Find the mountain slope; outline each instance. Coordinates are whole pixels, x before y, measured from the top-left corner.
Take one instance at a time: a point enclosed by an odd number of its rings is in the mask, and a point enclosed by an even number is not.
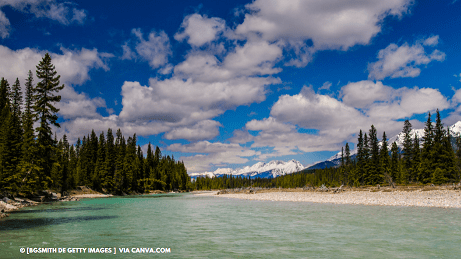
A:
[[[259,162],[251,166],[247,166],[239,169],[233,170],[230,168],[220,168],[213,172],[196,173],[188,174],[193,178],[201,176],[216,177],[220,177],[226,174],[231,174],[235,176],[249,177],[253,179],[256,178],[274,178],[283,175],[289,174],[303,170],[305,168],[299,161],[293,160],[286,162],[275,160],[268,163]]]

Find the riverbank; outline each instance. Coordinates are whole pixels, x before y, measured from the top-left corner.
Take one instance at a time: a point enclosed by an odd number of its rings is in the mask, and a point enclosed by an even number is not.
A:
[[[378,206],[413,206],[430,207],[453,208],[461,208],[461,191],[455,187],[427,187],[415,188],[404,187],[400,188],[359,188],[324,190],[316,189],[318,190],[292,189],[287,190],[269,189],[254,189],[237,191],[233,192],[228,190],[227,191],[205,192],[198,194],[204,196],[211,196],[227,198],[267,201],[281,201],[304,202],[341,204],[371,205]]]

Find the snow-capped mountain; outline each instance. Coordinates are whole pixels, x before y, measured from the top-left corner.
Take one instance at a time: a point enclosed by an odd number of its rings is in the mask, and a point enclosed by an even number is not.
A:
[[[251,166],[248,166],[234,170],[230,168],[222,168],[218,169],[213,172],[194,173],[188,174],[193,178],[200,176],[216,177],[220,177],[226,174],[231,174],[235,176],[240,176],[254,178],[274,178],[282,175],[289,174],[303,170],[305,168],[299,161],[293,160],[286,162],[275,160],[267,163],[259,162]]]

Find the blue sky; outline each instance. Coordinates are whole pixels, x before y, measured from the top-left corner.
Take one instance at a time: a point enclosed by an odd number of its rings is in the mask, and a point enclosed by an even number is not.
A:
[[[347,141],[354,147],[359,129],[367,131],[373,123],[381,136],[384,130],[389,138],[401,131],[404,119],[409,119],[415,128],[422,128],[428,112],[440,108],[444,124],[449,125],[461,120],[461,36],[458,32],[461,27],[461,1],[366,0],[330,0],[178,1],[99,1],[9,0],[0,2],[0,74],[11,82],[18,77],[23,85],[29,69],[33,71],[43,55],[49,52],[66,88],[61,92],[59,137],[66,133],[72,142],[94,130],[98,133],[119,127],[126,136],[137,133],[138,143],[145,149],[149,141],[177,159],[183,160],[189,172],[211,171],[225,167],[236,168],[262,161],[296,159],[305,165],[325,159],[338,152]]]

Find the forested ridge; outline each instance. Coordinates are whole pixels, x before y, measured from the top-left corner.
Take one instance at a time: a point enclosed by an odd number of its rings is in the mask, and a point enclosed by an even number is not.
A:
[[[425,125],[423,138],[419,139],[417,134],[411,135],[412,126],[408,119],[404,122],[403,131],[404,136],[403,147],[399,148],[396,141],[389,145],[385,131],[379,141],[377,135],[377,129],[372,125],[368,133],[360,131],[358,135],[357,148],[357,154],[353,159],[350,154],[350,148],[348,142],[342,150],[340,166],[331,168],[307,170],[270,179],[252,179],[229,175],[218,178],[198,177],[195,183],[195,188],[199,190],[204,189],[222,189],[247,187],[284,188],[292,188],[310,186],[338,186],[342,185],[346,186],[389,185],[395,186],[395,184],[403,185],[414,184],[420,185],[433,184],[457,183],[461,181],[461,137],[457,136],[453,139],[448,127],[444,128],[438,109],[434,125],[429,111]]]
[[[110,127],[105,133],[101,132],[98,137],[94,130],[88,135],[78,139],[76,145],[70,145],[65,134],[59,141],[52,131],[51,126],[59,127],[56,104],[62,99],[58,94],[65,86],[60,84],[60,76],[56,72],[50,57],[47,53],[36,67],[36,75],[39,81],[34,85],[33,72],[29,71],[25,84],[24,98],[18,78],[11,87],[6,79],[2,78],[0,84],[0,191],[11,195],[32,196],[43,190],[50,189],[64,194],[68,191],[77,187],[85,185],[95,190],[115,194],[143,193],[152,190],[187,190],[191,188],[190,180],[183,162],[175,161],[174,157],[162,156],[160,149],[149,144],[145,158],[135,134],[126,140],[119,128],[114,135]]]

